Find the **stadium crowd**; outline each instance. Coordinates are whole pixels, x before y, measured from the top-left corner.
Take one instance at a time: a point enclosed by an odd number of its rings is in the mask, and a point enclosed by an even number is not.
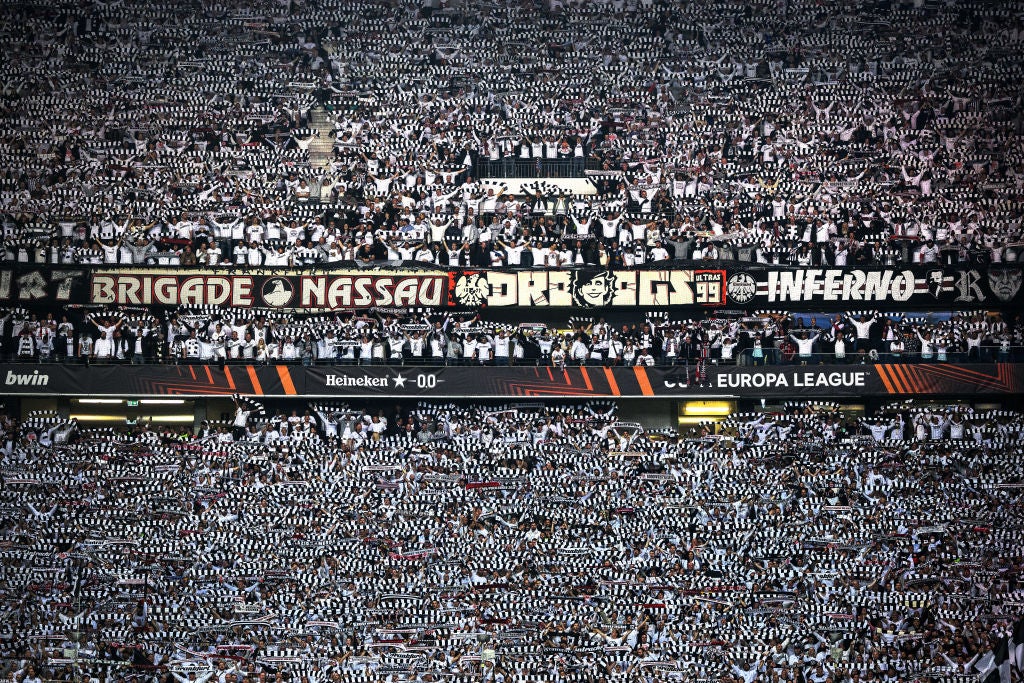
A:
[[[615,314],[616,324],[598,316],[575,315],[560,324],[497,322],[482,313],[416,313],[400,308],[371,309],[334,315],[293,314],[218,307],[177,310],[158,317],[149,312],[132,309],[69,309],[58,321],[53,314],[38,314],[19,309],[0,311],[0,358],[23,362],[112,363],[249,363],[469,365],[680,365],[709,360],[729,364],[901,362],[1011,362],[1024,358],[1024,328],[1017,313],[974,312],[916,315],[860,310],[816,316],[778,311],[726,316],[713,312],[697,319],[674,320],[665,312]]]
[[[386,259],[458,264],[548,267],[584,264],[630,267],[667,258],[831,265],[912,262],[955,264],[1017,261],[1021,246],[1024,107],[1020,91],[1022,11],[1017,2],[750,0],[698,4],[662,0],[445,2],[317,0],[195,3],[186,14],[174,2],[16,3],[1,22],[8,57],[0,67],[0,148],[6,161],[0,180],[4,260],[43,263],[285,266]],[[557,185],[566,176],[591,178],[598,194],[581,195]],[[502,178],[538,176],[513,194]]]
[[[618,419],[614,405],[398,406],[391,412],[321,404],[279,415],[239,396],[234,418],[182,431],[143,422],[122,430],[91,429],[48,413],[0,420],[0,674],[13,683],[88,680],[93,683],[341,683],[345,681],[778,681],[808,683],[966,679],[1024,659],[1021,455],[1024,415],[946,405],[897,404],[857,421],[827,404],[798,404],[778,413],[738,414],[687,437]],[[6,54],[0,65],[0,263],[217,267],[316,267],[386,261],[507,268],[594,266],[625,269],[665,260],[754,262],[803,266],[1016,263],[1022,250],[1024,9],[1016,2],[754,0],[695,3],[660,0],[421,0],[218,0],[188,2],[9,2],[0,23]],[[102,363],[643,364],[1021,360],[1024,332],[1017,314],[712,314],[694,321],[637,313],[633,319],[572,318],[563,324],[509,324],[487,313],[445,315],[383,309],[327,316],[199,310],[69,308],[53,313],[7,310],[0,313],[0,360]]]
[[[45,413],[0,418],[2,529],[0,599],[4,678],[19,683],[59,680],[242,683],[364,681],[803,681],[825,682],[974,680],[1020,658],[1024,637],[1021,544],[1021,414],[1004,411],[975,412],[965,406],[894,404],[858,421],[829,404],[788,404],[777,412],[738,414],[687,437],[620,420],[613,404],[478,406],[417,404],[388,411],[316,404],[284,414],[238,396],[234,418],[185,430],[139,423],[125,429],[90,429]]]

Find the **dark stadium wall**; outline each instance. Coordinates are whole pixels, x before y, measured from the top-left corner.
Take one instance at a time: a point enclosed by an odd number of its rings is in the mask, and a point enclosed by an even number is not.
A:
[[[842,365],[808,365],[736,366],[711,365],[700,378],[694,365],[650,367],[552,366],[474,367],[469,365],[440,367],[400,365],[226,365],[191,364],[173,365],[130,365],[6,364],[0,372],[0,392],[23,395],[112,396],[127,397],[166,396],[186,397],[227,396],[238,393],[257,396],[376,397],[412,397],[441,399],[508,397],[516,400],[565,397],[574,398],[663,397],[810,398],[863,397],[988,396],[1006,398],[1024,393],[1024,364],[1010,363],[961,365],[950,363],[861,363]]]

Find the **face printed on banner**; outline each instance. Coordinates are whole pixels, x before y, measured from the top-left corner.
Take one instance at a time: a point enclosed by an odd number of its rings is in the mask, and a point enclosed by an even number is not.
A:
[[[944,286],[944,273],[940,270],[931,270],[927,276],[927,280],[929,291],[935,298],[939,298],[943,292]]]
[[[610,304],[614,295],[614,290],[616,279],[614,273],[607,271],[601,271],[594,274],[583,271],[574,271],[571,284],[573,301],[576,305],[587,307],[595,307],[606,306]]]
[[[1020,289],[1024,276],[1020,268],[1004,267],[991,267],[988,272],[989,285],[993,293],[1000,301],[1005,302],[1012,300],[1016,297]]]

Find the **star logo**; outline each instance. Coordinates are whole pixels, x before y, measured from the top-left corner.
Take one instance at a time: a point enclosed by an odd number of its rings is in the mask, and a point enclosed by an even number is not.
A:
[[[403,376],[399,374],[393,378],[394,386],[396,388],[405,388],[405,386],[407,379]]]

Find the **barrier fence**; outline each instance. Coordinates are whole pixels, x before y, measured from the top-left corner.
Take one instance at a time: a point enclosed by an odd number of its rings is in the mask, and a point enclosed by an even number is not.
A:
[[[0,375],[3,393],[20,395],[119,396],[227,396],[237,393],[264,396],[382,396],[436,398],[469,397],[666,397],[695,395],[753,397],[835,397],[1013,394],[1024,392],[1024,365],[1007,363],[966,366],[949,363],[878,363],[846,365],[735,366],[613,367],[472,367],[232,365],[221,367],[207,365],[85,366],[25,364],[7,364]]]

